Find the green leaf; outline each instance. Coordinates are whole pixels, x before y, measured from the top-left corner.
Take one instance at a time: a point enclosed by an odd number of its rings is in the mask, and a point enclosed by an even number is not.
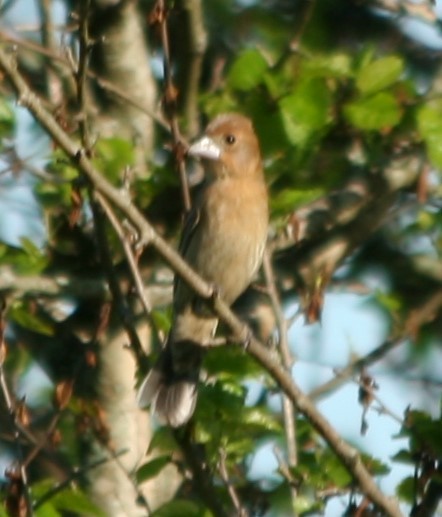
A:
[[[369,95],[384,89],[398,81],[404,70],[404,65],[402,59],[396,56],[388,56],[365,64],[359,71],[356,78],[356,86],[363,95]]]
[[[344,114],[349,122],[361,130],[377,130],[388,129],[398,124],[401,118],[401,112],[396,99],[391,93],[381,92],[370,97],[357,100],[347,105],[344,109]]]
[[[171,455],[164,455],[156,458],[146,463],[139,468],[136,473],[137,482],[141,483],[149,479],[151,479],[157,476],[161,470],[171,462]]]
[[[14,113],[9,103],[4,98],[0,98],[0,136],[5,136],[13,130],[15,124]]]
[[[256,375],[262,371],[259,365],[251,357],[238,347],[214,347],[208,351],[204,359],[204,369],[211,375],[216,375],[219,377],[235,377],[239,380],[251,376]]]
[[[78,171],[71,161],[67,156],[62,150],[58,148],[52,152],[51,162],[47,166],[48,170],[59,178],[65,180],[70,181],[78,177]]]
[[[82,492],[76,489],[65,489],[55,495],[51,500],[56,508],[60,510],[72,512],[83,516],[106,517],[106,514],[99,508]]]
[[[415,465],[416,460],[415,459],[410,451],[402,449],[392,457],[392,460],[398,462],[410,465]]]
[[[152,513],[150,517],[178,517],[176,516],[185,517],[210,517],[213,515],[207,509],[203,509],[202,507],[191,501],[176,499],[178,500],[171,501],[167,503]]]
[[[270,413],[268,409],[264,407],[251,407],[253,408],[244,407],[241,416],[241,424],[265,429],[267,431],[272,431],[281,432],[281,426],[280,422],[276,419],[274,414]]]
[[[230,87],[242,91],[247,91],[254,88],[261,83],[268,65],[261,53],[257,50],[253,49],[248,49],[241,53],[235,61],[230,69],[227,79],[227,82]]]
[[[294,507],[296,514],[301,516],[304,515],[319,515],[323,513],[319,510],[323,510],[321,502],[313,500],[310,494],[308,495],[297,494],[294,503]]]
[[[34,512],[35,517],[61,517],[62,515],[54,506],[51,502],[47,502],[38,507]]]
[[[124,171],[127,167],[131,167],[134,163],[134,151],[133,144],[127,140],[113,137],[113,138],[100,139],[97,143],[94,150],[96,155],[94,162],[99,169],[100,169],[109,181],[120,181],[123,176]]]
[[[415,486],[416,484],[414,478],[410,476],[401,481],[396,488],[396,492],[399,498],[404,501],[410,504],[414,503],[415,493]]]
[[[366,454],[361,454],[362,459],[365,465],[369,471],[372,475],[381,476],[389,474],[391,468],[378,459],[373,457]]]
[[[10,266],[17,272],[21,274],[25,274],[34,275],[39,273],[47,266],[48,258],[32,241],[26,238],[22,238],[20,241],[21,246],[19,247],[11,246],[0,243],[0,263]]]
[[[20,325],[25,328],[44,335],[52,336],[54,332],[52,326],[44,321],[39,317],[31,313],[28,307],[21,301],[15,301],[8,310],[8,317]]]
[[[156,328],[161,330],[166,333],[169,332],[171,324],[171,319],[170,310],[162,310],[156,309],[151,312],[151,316],[154,322]]]
[[[281,191],[275,196],[273,196],[270,202],[271,211],[273,215],[285,215],[300,206],[319,198],[324,194],[324,190],[319,188],[314,189],[285,189]]]
[[[149,445],[148,452],[156,451],[160,451],[166,453],[170,456],[177,451],[178,447],[170,428],[166,426],[157,428],[151,440]]]
[[[421,137],[424,141],[426,145],[429,157],[433,164],[437,167],[442,169],[442,100],[437,100],[428,103],[421,107],[417,114],[418,129]]]
[[[352,72],[351,68],[351,58],[348,54],[340,53],[336,53],[336,54],[316,56],[305,62],[305,69],[308,73],[328,78],[332,77],[337,78],[344,78],[350,76]]]
[[[323,79],[319,78],[313,78],[298,85],[294,93],[283,98],[279,103],[279,107],[283,121],[283,124],[289,141],[295,145],[303,147],[310,143],[311,138],[318,135],[325,130],[331,119],[330,109],[331,101],[331,95]]]
[[[61,515],[57,510],[72,512],[77,515],[92,517],[105,517],[105,513],[100,509],[81,491],[75,488],[66,488],[53,494],[47,501],[38,507],[35,513],[40,517],[57,517]],[[44,479],[32,485],[32,492],[37,502],[56,486],[55,482],[51,479]]]

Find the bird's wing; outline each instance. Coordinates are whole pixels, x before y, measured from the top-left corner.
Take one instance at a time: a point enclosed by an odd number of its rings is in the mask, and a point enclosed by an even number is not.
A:
[[[180,255],[185,259],[191,242],[193,238],[198,227],[198,224],[200,220],[201,211],[197,208],[195,203],[184,221],[179,248]],[[176,295],[178,285],[181,281],[178,275],[175,275],[174,282],[174,295]]]

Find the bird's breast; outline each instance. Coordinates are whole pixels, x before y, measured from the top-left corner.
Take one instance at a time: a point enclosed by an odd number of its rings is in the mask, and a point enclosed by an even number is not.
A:
[[[249,284],[260,266],[267,236],[268,214],[266,186],[263,181],[246,181],[225,179],[216,182],[206,189],[202,204],[199,233],[191,247],[188,260],[204,278],[218,287],[221,295],[228,303],[232,303]]]

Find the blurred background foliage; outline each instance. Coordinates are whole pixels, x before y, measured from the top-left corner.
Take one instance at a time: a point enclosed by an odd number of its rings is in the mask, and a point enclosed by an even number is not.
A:
[[[240,110],[252,118],[260,139],[271,200],[271,229],[269,240],[278,291],[285,307],[296,305],[306,321],[319,326],[324,298],[335,289],[368,294],[381,319],[388,322],[386,341],[402,348],[401,359],[389,365],[398,377],[409,369],[416,373],[415,389],[431,394],[436,403],[401,414],[401,434],[409,444],[386,464],[369,455],[363,457],[372,475],[381,478],[399,461],[411,465],[415,472],[395,487],[406,514],[434,515],[441,495],[441,414],[428,411],[439,405],[441,372],[429,378],[422,366],[429,357],[441,358],[441,223],[442,114],[440,56],[439,22],[428,3],[314,0],[203,1],[203,24],[198,28],[192,13],[197,1],[166,2],[172,70],[177,96],[175,112],[185,140],[193,138],[216,113]],[[90,473],[96,466],[87,455],[97,442],[108,451],[102,462],[110,462],[121,453],[110,438],[112,423],[100,399],[99,374],[105,337],[145,319],[119,238],[107,221],[97,230],[90,187],[56,145],[44,138],[36,151],[24,148],[19,139],[38,140],[42,131],[35,122],[23,123],[23,111],[2,75],[0,105],[2,230],[0,234],[0,287],[2,302],[0,449],[4,473],[0,515],[41,515],[124,515],[107,509],[90,491]],[[16,54],[27,83],[73,139],[85,141],[84,120],[92,132],[89,151],[98,170],[137,205],[175,247],[183,210],[170,133],[164,113],[163,44],[153,2],[36,1],[28,13],[29,0],[9,0],[0,5],[4,22],[0,34],[2,47]],[[170,464],[177,466],[179,488],[150,515],[233,515],[237,498],[248,515],[316,515],[326,510],[339,497],[343,515],[379,515],[323,440],[302,415],[297,415],[297,465],[286,463],[284,424],[280,409],[268,402],[279,387],[243,350],[225,347],[209,351],[204,364],[209,382],[203,386],[195,418],[188,430],[175,432],[155,426],[152,440],[144,446],[156,454],[126,474],[134,487],[155,479]],[[153,356],[170,324],[170,290],[172,274],[149,248],[137,257],[139,271],[155,302],[151,315]],[[149,55],[129,55],[120,67],[111,67],[101,46],[123,29],[124,14],[135,6]],[[249,467],[257,449],[270,441],[279,453],[279,470],[255,480]],[[74,64],[81,56],[81,24],[89,25],[87,104],[81,104]],[[152,77],[148,101],[131,88],[137,67],[146,66]],[[145,106],[157,119],[138,123],[122,93]],[[113,299],[108,288],[109,274],[119,283],[123,299]],[[31,199],[15,193],[13,206],[7,198],[18,184],[34,193]],[[150,363],[134,348],[142,376]],[[373,397],[361,387],[360,402],[369,409]],[[260,386],[252,403],[247,392],[252,378]],[[336,242],[344,242],[344,252],[330,258]],[[142,516],[149,506],[138,492]],[[197,165],[191,164],[191,182],[198,177]],[[14,222],[13,213],[23,214],[21,226]],[[143,134],[143,124],[151,127],[151,134]],[[114,91],[97,75],[118,87]]]

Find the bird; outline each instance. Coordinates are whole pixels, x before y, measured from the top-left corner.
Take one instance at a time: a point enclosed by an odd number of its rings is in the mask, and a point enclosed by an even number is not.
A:
[[[250,119],[240,113],[225,113],[217,116],[207,126],[202,136],[189,147],[187,154],[200,160],[204,169],[204,179],[183,228],[179,251],[188,264],[205,280],[213,286],[225,302],[230,305],[242,294],[252,281],[260,268],[266,244],[268,229],[268,195],[263,170],[259,142]],[[208,306],[184,281],[176,277],[174,285],[173,310],[171,329],[158,360],[142,383],[138,393],[138,403],[140,407],[151,405],[160,422],[175,428],[186,424],[194,414],[197,398],[197,389],[204,349],[213,342],[218,323],[218,317]]]

